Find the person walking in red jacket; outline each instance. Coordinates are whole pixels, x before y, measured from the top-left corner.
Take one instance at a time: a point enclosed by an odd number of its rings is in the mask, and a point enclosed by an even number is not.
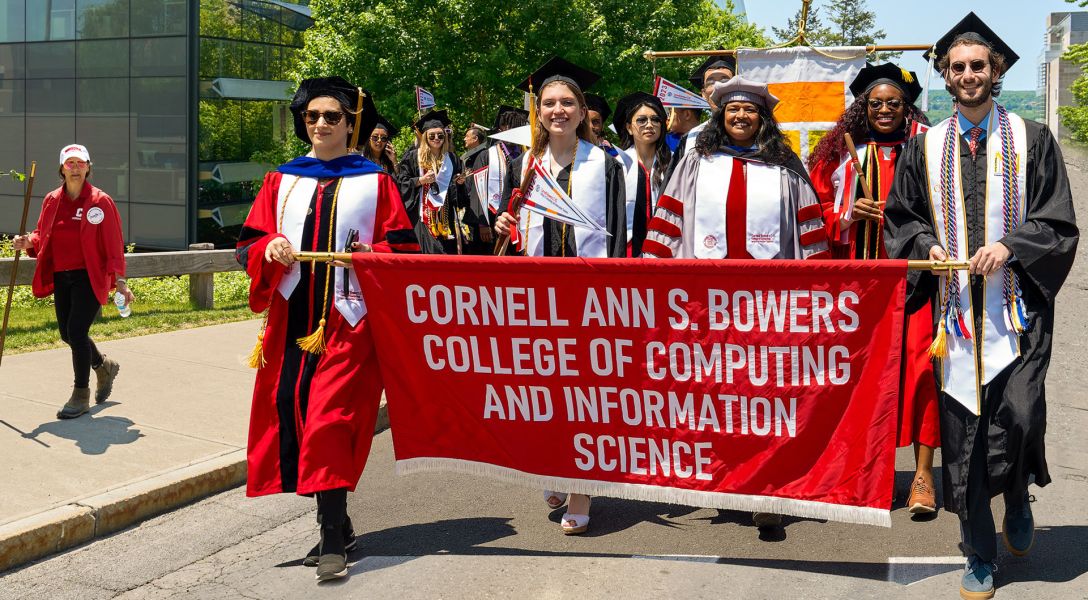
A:
[[[45,196],[35,231],[14,239],[14,248],[38,259],[31,289],[39,299],[53,294],[60,337],[71,347],[74,372],[74,388],[70,398],[56,416],[61,419],[75,418],[89,411],[89,378],[92,368],[96,375],[95,403],[104,402],[110,395],[119,367],[117,362],[101,354],[89,336],[90,326],[100,313],[101,306],[108,303],[111,291],[117,289],[130,305],[135,298],[125,283],[125,259],[120,216],[111,197],[88,182],[91,170],[90,154],[83,145],[71,144],[61,149],[58,172],[64,184]]]

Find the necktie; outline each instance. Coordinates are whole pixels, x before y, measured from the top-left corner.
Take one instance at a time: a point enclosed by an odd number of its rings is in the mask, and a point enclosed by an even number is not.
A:
[[[969,139],[968,144],[972,159],[976,158],[980,139],[984,132],[982,128],[978,127],[973,127],[968,131]]]

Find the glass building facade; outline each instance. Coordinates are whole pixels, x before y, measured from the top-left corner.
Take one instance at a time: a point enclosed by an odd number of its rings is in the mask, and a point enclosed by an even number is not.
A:
[[[125,240],[144,249],[181,249],[194,242],[232,243],[265,167],[258,155],[276,146],[291,129],[286,106],[290,91],[285,72],[302,42],[300,33],[311,24],[306,3],[271,0],[0,0],[0,171],[25,170],[33,159],[39,165],[31,214],[36,216],[42,197],[61,183],[56,171],[59,148],[73,141],[88,146],[93,163],[92,182],[114,198],[123,219]],[[0,232],[14,233],[22,208],[22,184],[0,177]]]

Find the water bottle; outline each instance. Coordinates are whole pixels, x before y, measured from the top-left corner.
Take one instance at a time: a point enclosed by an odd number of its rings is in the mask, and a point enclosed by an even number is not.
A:
[[[130,316],[132,309],[126,302],[125,296],[120,292],[115,292],[113,297],[114,303],[118,309],[119,315],[123,318]]]

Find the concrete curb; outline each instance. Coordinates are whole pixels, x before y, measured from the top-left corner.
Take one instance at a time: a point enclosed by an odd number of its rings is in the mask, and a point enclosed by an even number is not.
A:
[[[239,449],[111,490],[8,523],[0,526],[0,573],[54,553],[60,552],[120,530],[149,518],[242,484],[246,481],[246,450]],[[389,428],[387,405],[383,399],[379,408],[374,435]]]

